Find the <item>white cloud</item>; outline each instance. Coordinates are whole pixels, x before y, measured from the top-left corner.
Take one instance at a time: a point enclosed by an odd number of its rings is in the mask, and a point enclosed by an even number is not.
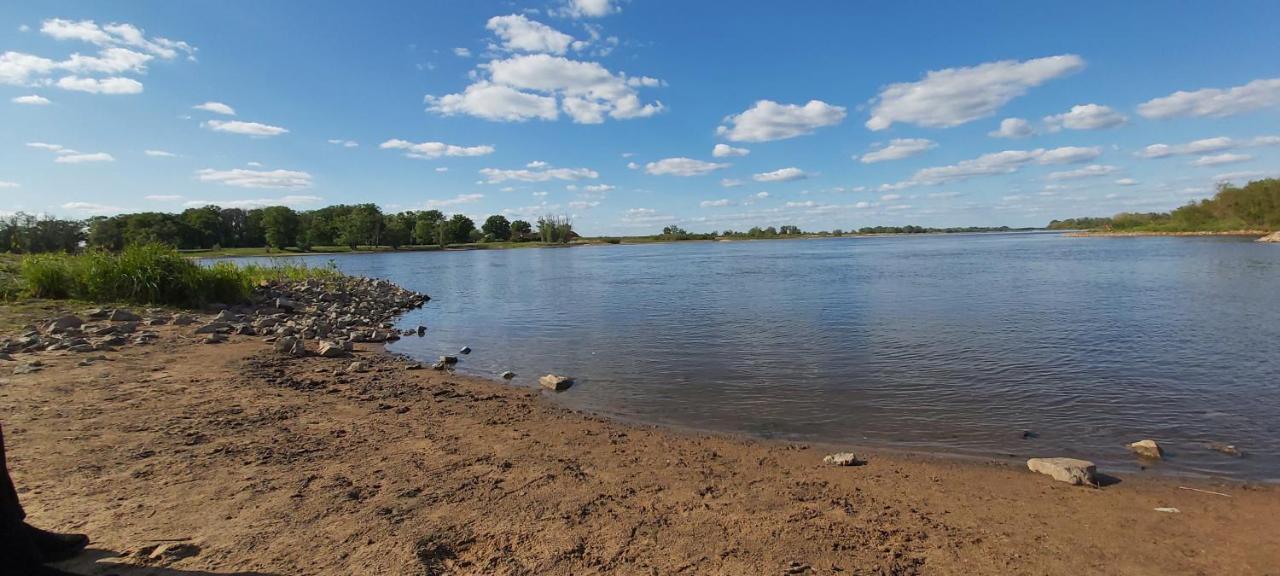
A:
[[[197,178],[201,181],[246,188],[291,189],[309,188],[312,183],[312,177],[308,172],[278,169],[269,171],[261,170],[237,169],[225,170],[203,169],[196,172]]]
[[[705,200],[700,202],[699,206],[703,208],[726,207],[734,205],[732,201],[728,199],[718,199],[716,200]]]
[[[785,203],[785,207],[790,208],[808,208],[817,207],[817,202],[810,200],[804,201],[789,201]]]
[[[1037,160],[1042,164],[1065,164],[1085,162],[1097,158],[1101,153],[1100,147],[1079,147],[1069,146],[1044,151]]]
[[[474,203],[479,201],[484,198],[483,194],[474,193],[476,194],[461,194],[449,199],[435,199],[427,200],[424,204],[425,209],[433,209],[446,208],[466,204]]]
[[[113,162],[115,161],[114,157],[107,153],[99,152],[97,153],[70,153],[57,156],[54,161],[57,163],[72,164],[86,163]]]
[[[45,76],[57,69],[58,63],[49,59],[29,54],[9,51],[0,54],[0,84],[6,84],[18,86],[26,86],[34,84],[39,77]]]
[[[462,47],[457,47],[453,49],[453,53],[457,56],[463,58],[467,58],[471,57],[472,53],[468,48]]]
[[[1127,118],[1109,107],[1096,104],[1074,105],[1068,112],[1045,117],[1044,120],[1050,131],[1057,131],[1062,129],[1081,130],[1094,130],[1115,127],[1127,123]]]
[[[507,50],[535,53],[549,53],[561,55],[567,51],[574,41],[573,37],[539,22],[531,20],[519,13],[502,16],[496,16],[489,19],[485,27],[495,34],[502,42],[502,47]]]
[[[890,140],[889,144],[871,152],[866,153],[859,158],[862,163],[873,163],[885,161],[902,159],[917,155],[937,146],[935,142],[927,139],[919,138],[903,138]]]
[[[315,204],[324,200],[320,197],[311,195],[287,195],[276,198],[265,198],[212,201],[208,200],[194,200],[183,203],[187,207],[199,207],[211,205],[215,205],[225,208],[240,208],[244,209],[261,208],[271,206],[290,206],[294,207]]]
[[[1197,140],[1180,145],[1152,144],[1137,153],[1138,156],[1146,158],[1160,158],[1178,155],[1198,155],[1244,147],[1258,147],[1280,145],[1280,136],[1260,136],[1246,140],[1238,140],[1227,137],[1216,137]]]
[[[358,142],[352,140],[338,139],[328,139],[327,142],[331,144],[341,146],[345,148],[354,148],[359,146]]]
[[[611,3],[611,0],[567,0],[564,10],[562,11],[564,15],[576,18],[596,18],[605,16],[613,13],[619,10],[615,4]]]
[[[627,163],[626,167],[631,170],[636,170],[641,168],[641,166],[637,163],[633,161]]]
[[[449,167],[438,167],[434,169],[436,170],[435,171],[439,173],[444,173],[449,171]]]
[[[246,135],[257,137],[270,137],[287,133],[290,131],[282,127],[275,126],[254,122],[211,120],[203,124],[213,131]]]
[[[537,160],[528,162],[525,166],[526,168],[537,169],[546,168],[550,164],[544,161]]]
[[[749,155],[750,150],[743,148],[737,148],[721,143],[714,146],[712,153],[713,157],[721,158],[726,157],[739,157]]]
[[[1094,164],[1077,169],[1068,171],[1051,172],[1046,178],[1050,180],[1065,180],[1104,176],[1114,173],[1119,169],[1115,166]]]
[[[451,157],[473,157],[491,154],[495,150],[493,146],[485,145],[466,147],[447,144],[440,142],[430,142],[414,143],[398,139],[391,139],[380,144],[379,149],[398,149],[405,150],[406,157],[425,159],[433,159],[446,156]]]
[[[73,153],[76,151],[68,149],[61,145],[41,142],[30,142],[25,144],[26,147],[51,151],[57,153],[62,153],[66,152]]]
[[[1010,117],[1002,120],[999,129],[988,133],[989,136],[999,138],[1019,139],[1032,136],[1035,132],[1028,121],[1022,118]]]
[[[1132,186],[1140,184],[1137,180],[1131,178],[1122,178],[1113,182],[1117,185],[1124,186]]]
[[[788,167],[768,172],[755,174],[751,178],[758,182],[785,182],[804,179],[807,179],[809,175],[799,168],[792,167]]]
[[[755,194],[756,197],[761,199],[768,198],[770,194],[766,191],[762,191]]]
[[[720,181],[720,185],[723,187],[728,188],[740,186],[744,184],[743,180],[729,178],[725,178]]]
[[[74,201],[62,204],[61,207],[66,210],[87,214],[98,215],[123,212],[123,209],[113,206],[87,202]]]
[[[897,200],[901,198],[901,195],[897,194],[888,194],[880,196],[880,200],[884,202],[889,202]]]
[[[484,81],[469,85],[463,93],[446,95],[441,97],[427,96],[428,110],[446,116],[461,114],[474,116],[494,121],[523,121],[531,119],[554,120],[558,117],[557,99],[552,96],[544,96],[522,92],[507,86],[497,85]]]
[[[1280,78],[1254,80],[1247,84],[1226,89],[1208,88],[1189,92],[1179,91],[1165,97],[1152,99],[1138,106],[1138,113],[1144,117],[1154,119],[1163,119],[1177,117],[1221,117],[1233,115],[1273,106],[1280,105]]]
[[[101,79],[81,77],[72,75],[60,78],[55,85],[60,88],[67,90],[99,94],[117,95],[122,94],[137,94],[143,92],[143,85],[139,82],[130,78],[120,77],[110,77]]]
[[[59,68],[78,74],[116,74],[128,72],[138,74],[146,72],[146,63],[153,60],[152,56],[123,48],[108,48],[99,52],[99,56],[86,56],[76,53],[71,55],[67,60],[60,63]]]
[[[20,184],[10,181],[0,181],[0,188],[16,188],[20,187]]]
[[[151,157],[176,157],[177,155],[173,153],[167,151],[161,150],[149,149],[144,151],[144,154]]]
[[[874,107],[865,127],[875,131],[886,129],[896,122],[936,128],[951,127],[992,115],[1007,102],[1050,80],[1081,70],[1085,64],[1083,59],[1073,53],[1023,61],[1006,60],[981,64],[973,67],[945,69],[927,72],[923,79],[915,82],[893,84],[883,89],[872,103]]]
[[[1265,177],[1276,177],[1277,173],[1273,171],[1272,172],[1264,171],[1236,171],[1214,175],[1213,182],[1242,182],[1249,181]]]
[[[812,133],[819,128],[839,124],[846,116],[845,108],[828,104],[818,100],[811,100],[803,106],[791,104],[781,104],[768,100],[760,100],[747,110],[737,115],[727,117],[722,125],[718,127],[717,133],[734,142],[764,142],[791,138]]]
[[[616,186],[605,184],[599,184],[595,185],[588,185],[583,187],[582,189],[584,193],[595,194],[602,194],[616,189]]]
[[[180,195],[148,195],[143,198],[150,201],[165,202],[171,202],[180,200],[184,197]]]
[[[191,59],[197,49],[187,43],[160,37],[147,38],[143,30],[126,23],[113,23],[100,26],[90,19],[76,22],[60,19],[49,19],[42,22],[41,33],[59,40],[78,40],[101,46],[127,46],[140,49],[147,53],[163,59],[172,59],[181,54],[185,54]]]
[[[659,160],[655,162],[650,162],[645,165],[645,171],[652,175],[697,176],[705,175],[720,169],[728,168],[731,164],[709,162],[683,157],[674,157]]]
[[[1191,165],[1198,166],[1214,166],[1226,164],[1245,162],[1253,159],[1253,156],[1245,154],[1229,153],[1222,153],[1222,154],[1202,156],[1193,161]]]
[[[600,201],[576,200],[568,203],[569,208],[577,210],[582,210],[596,207],[600,205]]]
[[[585,179],[595,179],[600,176],[596,171],[585,168],[552,168],[544,166],[537,169],[523,169],[509,170],[489,168],[480,169],[480,173],[486,178],[485,182],[491,184],[501,183],[507,181],[536,182],[544,182],[554,180],[574,181]]]
[[[213,101],[209,101],[192,107],[194,109],[225,115],[233,116],[236,114],[234,109],[225,103]]]
[[[29,95],[25,96],[12,97],[11,102],[18,104],[31,105],[47,105],[51,103],[47,98],[37,95]]]

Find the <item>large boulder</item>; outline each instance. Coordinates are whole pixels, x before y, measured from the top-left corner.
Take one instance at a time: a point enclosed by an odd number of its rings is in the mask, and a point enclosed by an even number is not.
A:
[[[1085,485],[1096,486],[1096,465],[1092,462],[1084,460],[1069,458],[1032,458],[1027,461],[1027,466],[1031,471],[1051,476],[1056,480],[1074,485]]]
[[[562,391],[567,389],[573,385],[573,378],[551,374],[543,375],[539,380],[539,384],[544,388],[556,391]]]
[[[143,320],[140,316],[126,309],[114,309],[109,315],[107,319],[111,321],[132,322],[137,322]]]
[[[1130,450],[1142,458],[1156,460],[1161,459],[1163,455],[1162,448],[1153,440],[1149,439],[1145,439],[1140,441],[1132,443],[1127,446]]]
[[[52,333],[59,333],[78,328],[84,323],[81,319],[73,315],[66,315],[50,321],[45,330]]]
[[[323,341],[319,343],[317,350],[317,354],[322,357],[329,358],[336,358],[349,356],[349,352],[344,349],[342,345],[334,342],[327,341]]]
[[[1257,239],[1257,242],[1270,243],[1280,243],[1280,231],[1277,231],[1270,234]]]

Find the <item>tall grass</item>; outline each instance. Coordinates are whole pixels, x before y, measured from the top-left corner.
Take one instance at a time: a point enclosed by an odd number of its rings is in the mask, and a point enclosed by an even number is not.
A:
[[[211,303],[236,303],[246,300],[258,282],[273,280],[299,280],[311,278],[333,278],[341,275],[333,267],[314,269],[295,263],[275,263],[271,266],[253,265],[240,267],[226,261],[203,266],[181,255],[173,248],[161,245],[130,246],[119,253],[95,251],[75,255],[61,254],[39,254],[23,258],[18,275],[28,295],[43,298],[69,298],[99,302],[124,302],[181,306],[198,306]]]

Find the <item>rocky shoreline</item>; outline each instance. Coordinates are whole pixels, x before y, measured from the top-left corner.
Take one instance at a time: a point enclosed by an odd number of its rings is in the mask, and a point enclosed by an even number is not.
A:
[[[1273,242],[1280,241],[1280,232],[1273,233],[1267,230],[1241,230],[1214,232],[1208,231],[1165,232],[1152,231],[1097,231],[1083,231],[1067,233],[1063,236],[1078,238],[1096,237],[1100,238],[1117,237],[1255,237],[1261,242]]]

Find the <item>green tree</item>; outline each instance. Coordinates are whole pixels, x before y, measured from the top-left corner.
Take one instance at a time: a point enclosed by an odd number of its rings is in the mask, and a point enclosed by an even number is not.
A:
[[[338,241],[354,250],[361,244],[376,246],[380,245],[380,237],[382,226],[382,215],[380,210],[375,204],[362,204],[349,207],[346,214],[339,219],[339,236]]]
[[[572,239],[573,235],[571,220],[568,216],[560,216],[548,215],[540,218],[537,223],[538,232],[543,242],[548,243],[567,243]]]
[[[512,238],[516,240],[524,240],[526,235],[530,234],[532,230],[532,227],[529,222],[522,220],[516,220],[511,223],[510,227]]]
[[[411,213],[407,215],[401,214],[388,215],[384,217],[382,237],[382,241],[393,249],[397,249],[402,246],[410,242],[413,215]]]
[[[487,218],[482,228],[484,234],[491,235],[495,240],[504,241],[510,240],[512,231],[512,227],[509,221],[503,215],[493,215]]]
[[[438,210],[427,210],[416,214],[416,221],[413,230],[414,242],[419,245],[443,244],[442,236],[441,232],[443,228],[444,220],[444,215]]]
[[[207,205],[199,208],[190,208],[183,211],[181,215],[182,221],[188,228],[187,232],[190,234],[179,247],[202,248],[209,248],[224,245],[224,225],[220,207],[212,205]]]
[[[454,214],[448,221],[445,227],[446,231],[446,238],[449,243],[467,243],[471,241],[471,233],[475,228],[474,222],[469,218],[462,214]]]
[[[299,225],[299,217],[293,209],[285,206],[272,206],[263,209],[261,219],[261,225],[263,229],[266,245],[278,249],[296,245]]]

